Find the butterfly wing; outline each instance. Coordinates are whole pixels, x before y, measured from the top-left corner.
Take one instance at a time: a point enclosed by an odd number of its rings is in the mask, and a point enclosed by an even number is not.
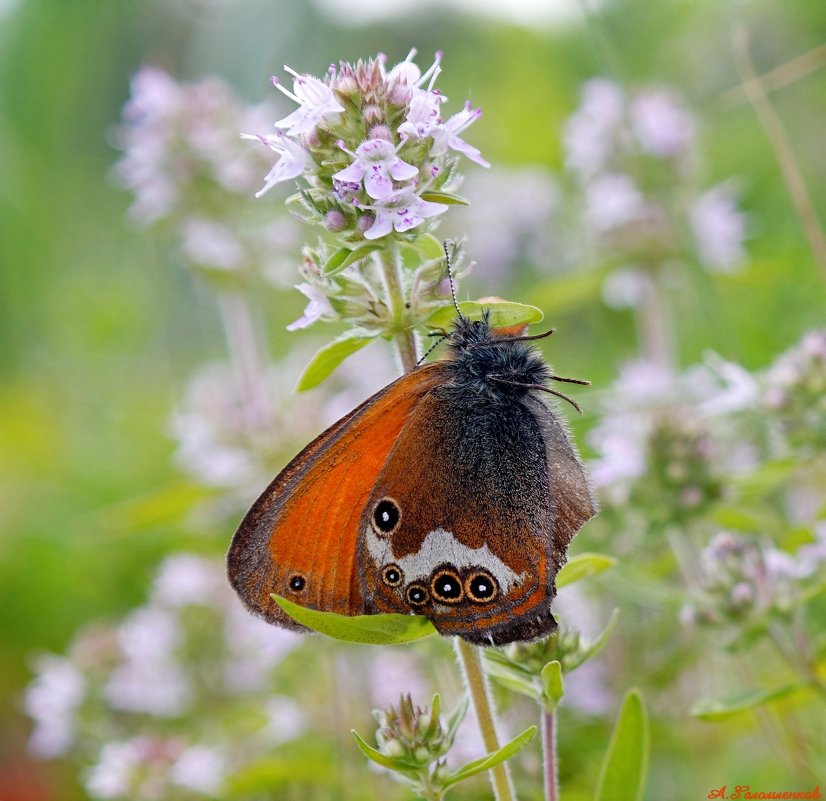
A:
[[[473,642],[498,644],[535,638],[551,632],[556,625],[549,608],[555,593],[555,576],[565,559],[567,544],[578,528],[597,511],[584,471],[561,423],[535,391],[508,403],[460,392],[447,382],[430,392],[412,411],[377,480],[360,521],[359,558],[363,593],[370,612],[416,612],[428,616],[443,635],[458,635]]]
[[[279,594],[310,608],[352,615],[365,612],[355,561],[359,519],[377,477],[402,428],[421,399],[439,383],[442,368],[436,363],[415,369],[379,392],[333,425],[301,451],[272,482],[247,513],[234,536],[228,554],[228,579],[249,610],[271,622],[293,628],[301,628],[272,601],[271,593]]]

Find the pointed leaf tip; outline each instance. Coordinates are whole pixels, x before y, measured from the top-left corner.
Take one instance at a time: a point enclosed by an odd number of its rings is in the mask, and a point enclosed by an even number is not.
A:
[[[446,789],[467,778],[495,767],[508,759],[524,747],[536,735],[537,726],[531,726],[500,749],[465,765],[450,776],[444,785]]]
[[[436,633],[436,629],[427,618],[417,615],[384,614],[351,616],[315,610],[300,606],[280,596],[272,595],[272,597],[283,611],[299,623],[312,630],[342,641],[369,644],[400,644],[424,638]]]
[[[601,770],[594,801],[638,801],[642,798],[648,767],[649,739],[647,714],[639,691],[635,687],[626,694]]]
[[[717,699],[705,699],[697,703],[690,711],[690,715],[705,721],[715,721],[724,719],[755,708],[763,704],[782,699],[807,685],[805,682],[794,682],[769,689],[753,689],[740,692],[728,697]]]
[[[546,664],[541,671],[541,677],[543,685],[545,705],[551,711],[559,702],[564,694],[564,686],[562,668],[560,661],[553,661]]]
[[[458,305],[464,318],[471,320],[480,320],[487,311],[491,328],[508,328],[536,323],[541,321],[544,316],[542,311],[535,306],[508,301],[479,302],[475,301],[463,301]],[[456,318],[456,311],[451,304],[439,308],[427,319],[427,325],[433,328],[443,328],[447,329]]]
[[[295,390],[301,392],[311,389],[323,382],[345,359],[365,346],[380,333],[358,328],[346,332],[318,350],[307,365],[301,375]]]
[[[614,557],[602,554],[588,552],[571,557],[558,573],[556,583],[558,588],[590,576],[596,575],[614,566],[617,561]]]

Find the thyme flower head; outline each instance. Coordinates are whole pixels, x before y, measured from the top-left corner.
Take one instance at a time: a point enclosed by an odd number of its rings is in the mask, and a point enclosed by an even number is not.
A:
[[[263,195],[277,184],[300,178],[298,194],[288,201],[301,219],[323,225],[344,243],[372,240],[417,229],[411,236],[419,236],[434,226],[431,220],[446,211],[451,192],[459,187],[458,162],[462,155],[483,166],[489,166],[478,149],[463,140],[465,130],[481,116],[481,110],[468,104],[450,117],[442,113],[447,99],[434,85],[441,71],[442,54],[438,52],[432,65],[423,72],[413,61],[416,51],[412,50],[405,60],[388,70],[384,54],[353,64],[331,65],[323,78],[300,74],[285,66],[294,79],[291,91],[275,77],[272,84],[299,107],[275,123],[276,134],[242,134],[246,138],[255,139],[280,156],[256,196]]]

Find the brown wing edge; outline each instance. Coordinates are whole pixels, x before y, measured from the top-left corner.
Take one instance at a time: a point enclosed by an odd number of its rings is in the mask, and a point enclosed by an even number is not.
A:
[[[249,586],[262,572],[266,573],[270,561],[268,549],[272,526],[264,527],[260,524],[267,518],[274,521],[312,466],[329,451],[366,412],[389,395],[398,393],[409,381],[421,382],[421,386],[415,394],[422,397],[439,383],[444,362],[433,362],[405,374],[370,397],[319,435],[300,451],[270,483],[246,513],[234,535],[227,553],[227,579],[248,611],[272,624],[299,631],[307,630],[275,606],[263,609],[257,594],[248,593]],[[428,371],[428,380],[423,380],[423,371]],[[266,574],[258,582],[265,580]]]
[[[528,394],[524,400],[540,425],[545,441],[550,489],[554,496],[554,520],[552,530],[552,552],[557,572],[566,561],[567,549],[572,539],[584,524],[598,513],[599,507],[588,476],[564,422],[548,405],[544,398]]]
[[[483,646],[501,646],[513,642],[532,641],[554,634],[558,625],[551,611],[551,604],[556,595],[556,575],[567,560],[567,548],[573,538],[583,525],[598,513],[598,504],[585,469],[564,423],[542,398],[529,392],[522,401],[530,410],[541,429],[547,457],[549,489],[554,497],[554,511],[549,552],[548,595],[542,602],[527,612],[506,623],[475,631],[464,631],[458,635],[469,642]]]

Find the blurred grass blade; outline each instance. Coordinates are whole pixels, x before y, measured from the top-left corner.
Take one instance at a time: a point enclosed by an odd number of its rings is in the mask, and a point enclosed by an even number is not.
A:
[[[619,614],[619,609],[615,608],[612,613],[608,623],[598,637],[589,645],[581,650],[575,663],[568,667],[569,671],[575,669],[598,653],[607,641],[617,621]]]
[[[583,553],[570,558],[560,571],[556,579],[557,589],[587,577],[596,575],[614,566],[617,560],[610,556],[594,553]]]
[[[489,324],[495,328],[504,328],[540,322],[544,317],[543,313],[539,308],[530,305],[507,301],[494,301],[487,303],[481,303],[474,301],[464,301],[458,304],[463,317],[472,320],[481,320],[485,311],[489,311]],[[452,305],[446,305],[436,310],[427,321],[427,325],[433,328],[443,328],[447,329],[456,318],[456,312]]]
[[[446,789],[465,779],[495,767],[508,759],[516,753],[530,741],[535,735],[537,730],[536,726],[532,726],[498,750],[469,763],[451,775],[443,785]]]
[[[345,359],[365,346],[377,336],[378,332],[367,331],[359,327],[346,332],[317,351],[303,371],[297,384],[296,391],[301,392],[311,389],[323,382]]]
[[[649,739],[647,715],[638,689],[632,689],[626,694],[599,777],[594,801],[641,801],[647,772]]]
[[[298,605],[280,596],[271,595],[283,611],[299,623],[312,630],[342,641],[369,644],[399,644],[421,639],[437,632],[434,626],[427,618],[417,615],[385,614],[350,616],[314,610]]]
[[[806,686],[805,682],[796,682],[769,689],[756,689],[740,692],[726,698],[718,699],[705,699],[697,703],[690,711],[691,715],[705,721],[712,721],[721,720],[744,712],[769,702],[778,700],[785,697]]]

